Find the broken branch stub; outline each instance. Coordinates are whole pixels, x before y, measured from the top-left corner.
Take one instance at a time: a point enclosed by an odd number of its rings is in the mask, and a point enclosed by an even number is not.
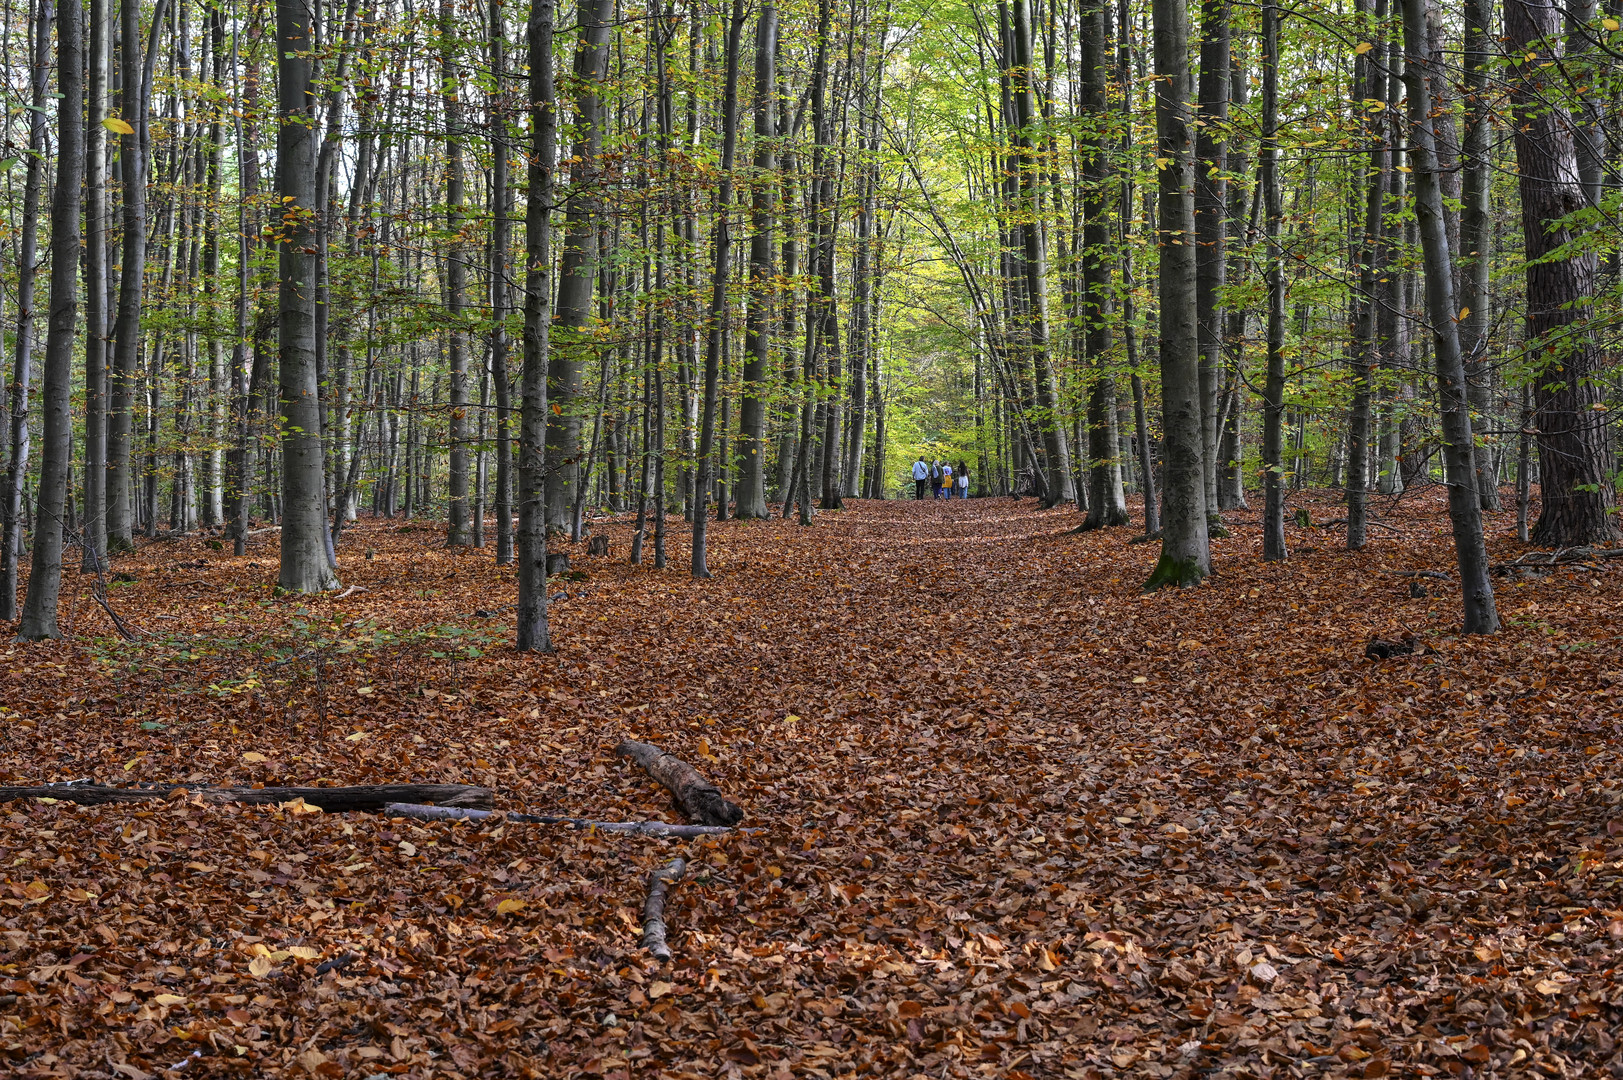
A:
[[[678,857],[660,867],[651,873],[648,880],[648,892],[643,911],[643,945],[655,957],[662,962],[669,962],[673,957],[666,940],[667,928],[664,916],[664,908],[670,886],[680,882],[685,875],[686,859]]]
[[[620,743],[615,750],[617,754],[631,758],[653,778],[671,792],[677,805],[690,819],[703,825],[718,826],[734,826],[744,817],[742,808],[724,797],[719,790],[687,763],[651,744],[627,740]]]

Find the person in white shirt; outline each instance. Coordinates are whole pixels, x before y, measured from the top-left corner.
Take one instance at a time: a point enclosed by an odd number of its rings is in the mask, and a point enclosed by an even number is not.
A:
[[[915,485],[915,498],[920,501],[924,498],[930,475],[930,468],[924,457],[920,456],[912,467],[912,475]]]
[[[962,500],[966,500],[967,496],[969,481],[967,473],[967,469],[964,462],[960,460],[955,476],[955,481],[958,493],[958,497]]]

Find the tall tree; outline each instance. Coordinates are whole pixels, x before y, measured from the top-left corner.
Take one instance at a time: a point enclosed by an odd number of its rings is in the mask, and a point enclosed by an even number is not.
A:
[[[1592,247],[1573,245],[1575,234],[1566,218],[1586,205],[1570,113],[1561,103],[1560,69],[1562,8],[1552,0],[1504,0],[1505,45],[1512,59],[1510,80],[1525,256],[1527,373],[1534,390],[1534,426],[1538,433],[1541,510],[1532,534],[1535,544],[1573,546],[1613,539],[1611,484],[1605,464],[1605,414],[1602,407],[1603,359],[1590,324],[1598,259]]]
[[[555,91],[552,54],[555,31],[555,0],[533,0],[527,26],[529,73],[528,108],[531,126],[525,225],[525,291],[522,382],[518,452],[517,622],[515,647],[521,652],[551,652],[546,589],[547,516],[545,484],[548,404],[547,384],[551,318],[551,222],[557,137]]]
[[[740,410],[739,469],[735,517],[743,520],[768,517],[765,492],[766,416],[769,393],[774,274],[776,155],[776,68],[778,13],[774,0],[763,0],[756,28],[754,67],[754,153],[751,180],[751,243],[748,274],[750,283],[744,347],[743,392]]]
[[[467,268],[462,237],[465,186],[461,105],[458,90],[462,77],[455,60],[458,31],[454,0],[442,0],[440,33],[441,93],[446,163],[446,302],[448,327],[449,449],[447,528],[446,544],[452,547],[471,546],[473,537],[469,514],[468,337],[464,320]]]
[[[1278,114],[1279,23],[1282,19],[1276,0],[1265,0],[1262,11],[1263,113],[1259,155],[1265,221],[1267,314],[1266,319],[1266,372],[1263,404],[1264,418],[1262,465],[1264,482],[1263,559],[1276,562],[1287,557],[1284,527],[1285,482],[1283,457],[1285,308],[1284,255],[1281,238],[1283,209],[1279,175]]]
[[[1401,0],[1406,48],[1404,79],[1407,86],[1410,145],[1409,155],[1415,183],[1415,212],[1424,261],[1425,307],[1431,327],[1441,408],[1448,501],[1463,601],[1463,632],[1470,634],[1493,634],[1499,627],[1484,536],[1481,511],[1472,468],[1472,431],[1443,198],[1440,184],[1435,127],[1440,118],[1433,106],[1431,83],[1444,77],[1429,59],[1426,0]]]
[[[315,217],[321,211],[316,201],[316,87],[312,80],[312,18],[310,6],[299,0],[276,0],[276,20],[278,116],[275,186],[282,214],[276,225],[278,244],[278,341],[282,522],[278,587],[288,593],[314,593],[338,587],[338,576],[329,558],[319,381],[316,363],[316,276]]]
[[[1202,449],[1202,423],[1196,307],[1196,273],[1187,6],[1179,0],[1154,0],[1154,82],[1157,140],[1160,325],[1159,359],[1161,372],[1165,476],[1160,560],[1144,587],[1147,592],[1167,585],[1192,586],[1211,574]]]
[[[72,451],[71,384],[78,311],[78,277],[81,239],[80,198],[85,165],[83,11],[80,0],[60,0],[57,16],[57,132],[57,165],[50,221],[51,270],[48,326],[43,365],[41,458],[28,593],[20,618],[18,638],[33,641],[59,637],[57,611],[63,560],[68,479]]]
[[[19,562],[22,556],[23,503],[28,477],[30,446],[29,412],[33,365],[36,281],[38,276],[38,220],[46,167],[47,109],[50,68],[50,43],[54,14],[53,0],[34,0],[32,24],[33,50],[29,60],[30,97],[28,154],[24,187],[23,212],[16,251],[18,316],[14,344],[14,368],[8,396],[7,466],[0,507],[0,621],[16,619]]]
[[[1218,512],[1218,485],[1219,398],[1222,372],[1223,312],[1221,301],[1226,272],[1227,146],[1230,94],[1231,44],[1229,0],[1202,0],[1198,117],[1199,121],[1195,149],[1196,301],[1204,495],[1211,531],[1221,530]]]

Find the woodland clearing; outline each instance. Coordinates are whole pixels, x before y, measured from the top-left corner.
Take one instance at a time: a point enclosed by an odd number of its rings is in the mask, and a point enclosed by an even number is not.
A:
[[[275,533],[257,535],[242,559],[195,535],[147,544],[121,562],[107,602],[141,637],[118,641],[85,576],[66,581],[62,641],[3,647],[2,782],[278,784],[465,783],[495,788],[497,809],[617,820],[680,819],[658,786],[612,750],[620,738],[647,739],[693,763],[763,831],[684,840],[623,837],[520,822],[441,823],[283,807],[212,805],[181,794],[141,807],[17,801],[0,808],[0,1052],[12,1077],[216,1076],[1171,1076],[1592,1075],[1623,1071],[1613,1034],[1623,1021],[1623,830],[1616,564],[1566,565],[1543,577],[1498,578],[1503,632],[1459,639],[1455,585],[1403,573],[1453,570],[1448,521],[1437,489],[1376,508],[1388,528],[1351,553],[1332,529],[1289,527],[1290,562],[1262,565],[1256,514],[1227,514],[1234,536],[1213,541],[1215,576],[1198,588],[1138,593],[1158,551],[1118,529],[1070,535],[1079,515],[1016,500],[853,502],[807,529],[780,521],[711,524],[710,581],[682,573],[686,534],[673,537],[671,570],[626,565],[629,519],[595,522],[611,555],[584,557],[551,610],[554,656],[511,651],[512,572],[479,549],[446,550],[439,525],[362,520],[345,543],[345,596],[274,597]],[[647,875],[680,853],[692,864],[666,905],[673,962],[660,965],[639,944]],[[1372,663],[1365,642],[1408,631],[1437,651]],[[1488,518],[1493,558],[1518,557],[1508,514]],[[1320,519],[1340,512],[1327,493],[1292,498]]]

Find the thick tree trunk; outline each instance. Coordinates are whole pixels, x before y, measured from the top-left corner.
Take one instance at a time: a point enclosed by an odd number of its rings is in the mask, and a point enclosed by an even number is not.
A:
[[[1165,483],[1160,560],[1144,587],[1147,592],[1167,585],[1193,586],[1211,573],[1203,465],[1197,321],[1193,199],[1193,153],[1189,107],[1188,10],[1182,0],[1154,0],[1154,44],[1157,158],[1167,162],[1158,172],[1158,245],[1160,253],[1160,364],[1162,380]]]
[[[561,252],[549,364],[549,404],[556,408],[547,416],[546,528],[563,533],[572,529],[572,511],[577,487],[586,481],[581,471],[581,386],[587,358],[592,349],[590,329],[597,272],[601,199],[597,192],[604,128],[602,87],[607,74],[608,43],[613,24],[615,0],[580,0],[577,12],[580,35],[575,54],[572,86],[575,140],[570,166],[564,244]]]
[[[1463,632],[1473,634],[1493,634],[1499,627],[1484,539],[1481,510],[1472,468],[1472,434],[1453,283],[1453,274],[1435,146],[1436,115],[1429,84],[1444,77],[1429,61],[1426,0],[1401,0],[1407,50],[1404,79],[1407,85],[1411,141],[1409,156],[1415,183],[1415,211],[1423,254],[1426,313],[1431,324],[1442,419],[1449,506],[1464,606]]]
[[[316,363],[315,246],[314,218],[321,210],[316,204],[315,98],[309,46],[312,28],[310,8],[299,0],[277,0],[278,114],[276,189],[283,210],[278,246],[279,291],[278,298],[279,403],[282,427],[282,521],[278,586],[285,593],[312,593],[337,588],[340,582],[329,559],[319,385]]]
[[[1540,470],[1541,512],[1532,534],[1533,542],[1551,546],[1573,546],[1613,540],[1611,485],[1605,463],[1604,365],[1589,323],[1594,298],[1597,258],[1592,249],[1557,253],[1576,238],[1570,229],[1555,224],[1586,204],[1574,140],[1572,118],[1560,103],[1561,85],[1546,91],[1545,80],[1559,77],[1562,8],[1551,0],[1504,0],[1506,47],[1517,60],[1510,72],[1526,266],[1526,335],[1532,372]]]
[[[80,192],[84,171],[85,140],[83,110],[83,13],[80,0],[60,0],[57,19],[58,106],[57,164],[50,223],[51,270],[48,326],[43,365],[41,458],[28,594],[21,614],[18,638],[31,641],[58,637],[57,612],[64,545],[64,517],[71,460],[71,381],[77,326],[77,285],[80,251]]]
[[[518,651],[552,652],[547,614],[545,483],[551,307],[551,267],[550,218],[554,189],[554,162],[556,155],[556,110],[552,58],[556,0],[533,0],[527,28],[529,69],[529,107],[531,126],[526,217],[526,261],[522,383],[518,453],[517,621],[516,644]]]

